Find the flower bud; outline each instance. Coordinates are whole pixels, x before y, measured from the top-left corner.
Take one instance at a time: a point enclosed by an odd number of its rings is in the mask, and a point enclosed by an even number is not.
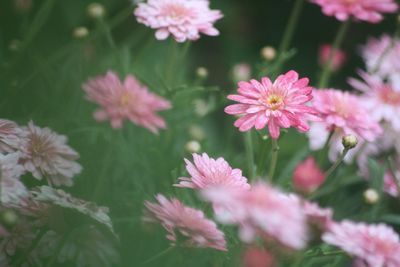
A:
[[[190,125],[189,132],[190,136],[195,140],[201,141],[202,140],[205,138],[205,133],[203,129],[198,125],[192,125],[191,127]]]
[[[273,60],[276,56],[276,52],[275,48],[274,48],[270,46],[266,46],[261,49],[261,57],[266,60],[269,61]]]
[[[205,100],[201,99],[196,99],[194,102],[194,108],[195,112],[199,117],[203,117],[208,114],[209,110],[209,106],[207,102]]]
[[[234,66],[232,70],[233,79],[235,82],[242,81],[246,81],[250,79],[251,73],[251,68],[249,64],[245,63],[241,63],[234,65]]]
[[[198,67],[196,70],[196,76],[202,79],[204,79],[208,77],[208,70],[204,67]]]
[[[343,66],[347,59],[347,56],[345,52],[339,49],[338,49],[334,55],[333,54],[331,65],[331,69],[332,71],[336,71],[340,69]],[[332,50],[332,46],[328,44],[325,44],[320,46],[319,51],[319,63],[321,66],[325,66],[329,61],[331,54]]]
[[[79,27],[75,28],[73,32],[73,36],[78,39],[84,38],[85,37],[89,34],[89,30],[85,27]]]
[[[365,202],[369,204],[374,204],[378,202],[379,200],[379,195],[377,191],[373,189],[369,188],[371,189],[367,189],[363,194]]]
[[[11,51],[15,51],[14,52],[19,50],[21,43],[21,41],[17,39],[13,39],[9,44],[9,48]]]
[[[186,143],[185,148],[189,153],[196,153],[200,152],[201,148],[201,146],[199,142],[197,141],[193,140]]]
[[[17,222],[18,218],[17,214],[14,211],[10,210],[5,210],[1,215],[1,220],[2,224],[6,225],[7,226],[13,226]]]
[[[310,156],[304,161],[298,164],[295,169],[293,173],[293,185],[296,190],[307,193],[310,193],[316,190],[325,180],[325,175],[323,171],[319,168],[315,161],[313,157]]]
[[[94,2],[89,5],[87,9],[88,16],[94,19],[98,19],[104,17],[105,13],[105,9],[103,5],[99,3]]]
[[[350,134],[348,135],[343,136],[342,141],[342,143],[345,149],[349,150],[352,149],[357,146],[358,142],[358,140],[356,136]]]

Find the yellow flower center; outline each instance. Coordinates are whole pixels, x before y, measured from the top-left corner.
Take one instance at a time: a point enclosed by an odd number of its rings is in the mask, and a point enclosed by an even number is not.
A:
[[[272,110],[276,110],[280,108],[283,104],[283,100],[282,96],[277,95],[273,94],[269,96],[268,95],[267,101],[266,101],[269,106]]]
[[[125,107],[129,105],[129,104],[132,100],[132,96],[127,93],[124,93],[121,97],[119,103],[121,107]]]

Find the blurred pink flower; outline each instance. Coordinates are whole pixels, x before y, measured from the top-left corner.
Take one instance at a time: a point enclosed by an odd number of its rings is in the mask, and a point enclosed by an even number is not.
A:
[[[14,226],[7,232],[6,236],[0,239],[0,251],[4,252],[7,256],[14,256],[18,249],[28,249],[32,242],[35,238],[35,232],[32,227],[25,219],[20,218]]]
[[[248,63],[237,63],[239,64],[235,64],[232,69],[232,74],[234,82],[236,83],[243,80],[247,80],[250,79],[251,73],[252,72],[251,67]]]
[[[329,231],[324,234],[322,238],[328,244],[336,246],[348,253],[365,262],[367,267],[395,267],[400,266],[400,244],[398,234],[390,227],[384,224],[373,224],[357,223],[349,221],[341,221],[343,222],[331,224]]]
[[[304,211],[308,219],[309,223],[318,227],[323,230],[327,229],[333,221],[333,210],[330,208],[324,208],[320,207],[317,203],[308,201],[306,200],[302,200]]]
[[[337,20],[344,21],[353,18],[358,21],[364,21],[372,23],[376,23],[380,22],[383,18],[382,13],[392,13],[397,12],[398,6],[394,0],[309,0],[313,3],[320,5],[324,14],[328,16],[335,16]]]
[[[342,50],[338,49],[334,55],[333,54],[331,68],[334,72],[338,70],[343,66],[346,61],[347,57],[346,53]],[[332,46],[329,44],[325,44],[320,46],[319,51],[319,64],[322,66],[328,64],[332,50]]]
[[[23,128],[26,134],[26,139],[21,147],[21,152],[20,163],[24,166],[25,170],[32,173],[34,177],[40,180],[44,177],[48,180],[48,182],[56,186],[64,185],[69,186],[73,186],[73,177],[81,172],[82,168],[75,160],[79,159],[79,155],[77,152],[67,145],[67,137],[63,135],[59,135],[48,128],[41,128],[37,126],[31,121],[28,126]]]
[[[22,131],[17,124],[11,121],[4,119],[0,119],[0,153],[9,153],[14,152],[18,149],[20,141],[22,137]]]
[[[180,201],[174,198],[169,200],[159,193],[156,197],[158,204],[153,203],[146,201],[145,205],[147,209],[147,213],[144,217],[145,221],[156,222],[160,222],[167,231],[167,238],[175,244],[180,236],[186,238],[185,245],[192,247],[208,247],[225,251],[226,249],[226,243],[223,232],[219,230],[214,222],[204,217],[203,212],[183,205]]]
[[[254,247],[248,247],[245,251],[243,257],[243,266],[246,267],[271,267],[275,266],[276,262],[276,260],[274,256],[268,251],[262,248]]]
[[[117,75],[113,72],[109,71],[106,75],[95,77],[82,86],[87,95],[87,99],[102,106],[94,114],[94,118],[98,121],[110,120],[113,128],[121,128],[125,119],[148,129],[154,133],[158,133],[158,128],[165,129],[166,125],[165,121],[157,115],[157,111],[169,109],[171,106],[170,102],[165,99],[150,92],[146,86],[141,85],[137,79],[133,75],[128,75],[123,83],[122,83]]]
[[[239,169],[234,169],[222,158],[215,159],[211,158],[205,153],[201,154],[203,155],[193,154],[193,158],[194,164],[185,158],[187,172],[192,176],[190,178],[184,177],[179,178],[180,182],[181,183],[174,185],[180,187],[185,187],[197,189],[202,189],[212,187],[224,187],[241,189],[246,190],[250,188],[246,178],[242,176],[242,171]]]
[[[285,74],[278,77],[273,84],[268,77],[262,78],[261,83],[253,79],[249,82],[239,82],[238,95],[229,95],[228,99],[239,102],[239,104],[231,105],[225,108],[225,112],[232,115],[237,115],[242,114],[243,116],[237,120],[234,125],[242,132],[250,130],[253,127],[258,130],[263,129],[267,124],[271,138],[278,139],[280,134],[280,128],[296,127],[300,132],[305,132],[309,130],[307,122],[311,115],[315,115],[316,111],[312,107],[308,106],[308,102],[313,98],[312,95],[313,88],[308,86],[308,78],[299,79],[298,74],[294,71],[290,71]]]
[[[240,238],[245,242],[250,242],[254,240],[257,235],[266,235],[293,249],[300,249],[305,247],[307,239],[307,232],[306,216],[302,208],[300,199],[291,197],[264,183],[259,183],[252,185],[250,190],[239,190],[223,188],[212,188],[203,190],[202,194],[205,199],[211,202],[214,206],[219,208],[215,212],[216,218],[221,222],[227,224],[238,224],[240,231]]]
[[[147,3],[139,3],[134,12],[138,22],[157,30],[155,35],[158,40],[163,40],[172,35],[177,42],[184,42],[188,40],[196,40],[200,38],[200,34],[215,36],[219,35],[219,31],[212,25],[224,15],[218,10],[210,10],[208,0],[148,0]]]
[[[400,180],[397,178],[400,177],[400,171],[396,171],[396,177],[394,177],[392,173],[389,171],[387,171],[384,176],[384,191],[393,197],[398,197],[399,195]]]
[[[303,192],[310,193],[318,188],[325,181],[325,177],[324,173],[318,166],[313,157],[309,156],[305,161],[299,163],[294,170],[293,175],[293,184],[296,189]]]

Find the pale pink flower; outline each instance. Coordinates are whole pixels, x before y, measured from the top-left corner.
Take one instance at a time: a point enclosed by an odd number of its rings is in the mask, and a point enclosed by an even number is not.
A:
[[[239,104],[231,105],[225,108],[225,112],[232,115],[243,115],[234,124],[242,132],[250,130],[253,127],[258,130],[262,129],[268,125],[269,133],[273,139],[278,139],[280,134],[280,128],[287,128],[294,127],[303,133],[309,130],[307,122],[311,116],[316,114],[314,109],[307,104],[313,98],[312,95],[313,88],[308,86],[308,78],[299,79],[298,74],[294,71],[290,71],[285,74],[278,77],[273,84],[268,77],[262,78],[261,83],[253,79],[249,82],[238,82],[238,95],[229,95],[228,99],[239,102]]]
[[[395,173],[396,177],[394,177],[392,173],[389,171],[386,172],[384,176],[384,191],[393,197],[398,197],[399,195],[400,181],[398,177],[400,177],[400,171],[397,171],[396,169]]]
[[[323,235],[322,239],[327,243],[338,247],[353,256],[365,262],[366,266],[373,267],[396,267],[400,266],[400,242],[398,234],[390,227],[384,224],[373,224],[357,223],[349,221],[341,221],[343,222],[331,224],[330,229]]]
[[[346,61],[347,57],[346,53],[342,50],[337,48],[336,53],[334,53],[332,57],[331,70],[333,71],[337,71],[343,66]],[[320,46],[319,51],[319,64],[322,66],[328,64],[332,50],[332,46],[329,44],[325,44]]]
[[[294,170],[293,175],[293,184],[296,189],[304,192],[309,193],[317,189],[320,185],[324,183],[325,179],[324,173],[318,166],[313,157],[309,156],[305,161],[299,163]]]
[[[385,34],[378,38],[369,38],[367,44],[363,46],[361,50],[361,54],[365,62],[368,72],[372,74],[377,75],[383,79],[388,79],[392,82],[396,84],[400,84],[400,39]]]
[[[48,182],[57,186],[64,185],[69,186],[73,186],[73,177],[81,172],[82,168],[75,160],[79,159],[79,155],[77,152],[67,145],[67,137],[63,135],[59,135],[48,128],[41,128],[37,126],[31,121],[27,127],[23,128],[26,134],[26,138],[20,149],[21,152],[20,163],[24,166],[25,170],[31,172],[35,178],[41,180],[44,176],[48,181]]]
[[[276,260],[274,256],[268,251],[264,249],[256,247],[248,247],[245,251],[243,257],[243,266],[246,267],[271,267],[275,266],[276,262]]]
[[[150,92],[147,87],[143,85],[132,75],[128,75],[123,83],[122,83],[117,75],[113,72],[109,71],[106,75],[95,77],[82,86],[87,95],[87,99],[98,104],[102,107],[94,112],[94,118],[98,121],[110,120],[113,128],[122,128],[124,120],[128,120],[138,125],[148,129],[154,133],[158,133],[158,129],[166,129],[166,124],[163,118],[157,115],[157,111],[169,109],[171,106],[170,102],[165,99]]]
[[[242,176],[242,171],[239,169],[234,169],[222,158],[215,159],[211,158],[205,153],[201,154],[203,155],[193,154],[193,163],[186,159],[185,160],[187,170],[191,177],[179,177],[180,183],[175,186],[198,189],[202,189],[212,187],[224,187],[241,189],[246,190],[250,188],[246,178]]]
[[[218,207],[215,212],[216,218],[221,222],[227,224],[234,224],[239,226],[240,234],[240,238],[245,242],[250,242],[254,240],[257,235],[265,235],[275,240],[288,247],[295,249],[301,249],[306,245],[308,230],[307,232],[306,216],[303,211],[301,202],[299,198],[294,198],[279,191],[266,184],[260,182],[252,185],[250,190],[239,190],[223,188],[211,188],[203,190],[202,194],[205,199],[211,202],[214,206]]]
[[[375,120],[381,122],[388,122],[396,132],[400,132],[400,84],[396,85],[389,82],[384,82],[380,77],[367,74],[367,73],[360,71],[359,73],[363,80],[362,81],[351,78],[349,82],[354,88],[359,90],[362,92],[363,104],[368,111],[369,117],[371,117]]]
[[[214,222],[206,218],[205,217],[202,211],[191,208],[184,205],[177,199],[173,198],[170,200],[160,194],[156,196],[158,202],[157,204],[146,201],[145,205],[148,211],[144,219],[151,222],[160,222],[168,233],[167,237],[174,245],[178,239],[177,235],[184,237],[186,239],[184,244],[191,247],[207,247],[214,248],[218,250],[226,251],[226,243],[223,232],[219,230]]]
[[[224,15],[218,10],[210,10],[208,0],[148,0],[147,3],[139,3],[134,12],[138,22],[156,30],[156,34],[155,35],[158,40],[163,40],[172,35],[177,42],[184,42],[188,40],[196,40],[200,38],[200,34],[215,36],[219,35],[219,31],[212,25]]]
[[[20,142],[23,137],[23,132],[16,123],[8,120],[2,119],[0,119],[0,153],[9,153],[14,152],[18,149]]]
[[[324,14],[328,16],[335,16],[337,20],[344,21],[353,18],[358,21],[364,21],[372,23],[376,23],[380,22],[383,18],[382,13],[392,13],[397,12],[398,6],[394,0],[309,0],[313,3],[320,5]]]

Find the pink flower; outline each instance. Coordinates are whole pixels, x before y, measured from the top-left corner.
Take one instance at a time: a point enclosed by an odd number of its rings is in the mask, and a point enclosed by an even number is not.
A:
[[[344,21],[353,18],[359,21],[366,21],[372,23],[376,23],[380,22],[383,18],[382,13],[392,13],[397,12],[398,6],[394,0],[309,0],[313,3],[320,5],[324,14],[328,16],[335,16],[337,20]]]
[[[322,170],[318,166],[315,161],[313,157],[309,156],[306,160],[298,164],[294,170],[293,177],[293,184],[296,189],[302,191],[309,193],[317,189],[325,180],[325,176]]]
[[[82,168],[75,160],[79,159],[79,155],[77,152],[67,145],[67,137],[63,135],[59,135],[48,128],[41,128],[37,126],[31,121],[27,127],[23,128],[26,134],[26,139],[21,148],[21,154],[20,163],[24,166],[25,170],[31,172],[35,178],[41,180],[44,176],[48,181],[48,182],[57,186],[64,185],[69,186],[73,186],[73,177],[81,172]]]
[[[234,169],[222,158],[215,159],[211,158],[205,153],[201,154],[203,155],[193,154],[194,164],[185,158],[187,172],[191,175],[191,178],[183,177],[179,178],[180,183],[175,186],[199,189],[214,187],[224,187],[241,189],[246,190],[250,188],[246,178],[242,176],[242,171],[239,169]]]
[[[171,33],[177,42],[184,42],[187,40],[195,40],[199,39],[201,33],[206,35],[213,36],[219,35],[219,31],[212,25],[224,15],[218,10],[210,10],[208,0],[148,0],[147,3],[139,3],[138,6],[134,12],[138,22],[157,30],[155,35],[158,40],[163,40],[169,37]]]
[[[238,63],[233,66],[232,71],[233,80],[236,82],[238,82],[242,80],[246,80],[250,79],[251,73],[252,72],[251,67],[248,63]]]
[[[11,121],[3,119],[0,119],[0,153],[8,153],[15,152],[18,148],[20,141],[22,137],[22,131],[17,124]]]
[[[393,197],[398,197],[399,195],[400,180],[397,178],[400,177],[400,171],[396,171],[396,177],[394,177],[392,173],[389,171],[387,171],[384,176],[384,191]]]
[[[322,238],[326,243],[337,246],[346,252],[358,258],[366,263],[366,266],[373,267],[395,267],[400,266],[400,244],[398,234],[390,227],[384,224],[374,224],[356,223],[349,221],[344,221],[340,223],[335,223],[331,225],[329,231],[324,234]]]
[[[151,222],[160,222],[167,231],[167,238],[174,243],[177,242],[177,233],[186,239],[184,244],[191,247],[207,247],[214,248],[218,250],[226,251],[226,243],[223,232],[219,230],[214,222],[205,218],[203,212],[183,205],[180,201],[174,198],[170,200],[160,194],[156,196],[158,204],[153,203],[146,201],[145,203],[148,213],[144,219]]]
[[[312,87],[309,87],[307,78],[298,79],[298,74],[294,71],[290,71],[285,74],[278,77],[273,84],[268,77],[262,78],[261,83],[255,80],[249,82],[239,82],[238,95],[229,95],[228,99],[239,102],[239,104],[231,105],[225,108],[225,112],[232,115],[237,115],[242,114],[243,116],[237,120],[234,125],[242,132],[250,130],[253,127],[258,130],[263,129],[267,124],[271,138],[278,139],[280,134],[280,128],[285,128],[294,127],[303,133],[309,130],[307,122],[311,115],[317,114],[312,107],[308,106],[308,102],[312,99]]]
[[[307,237],[307,232],[306,216],[303,211],[301,204],[300,199],[291,197],[261,182],[251,186],[251,190],[239,190],[223,188],[213,188],[207,189],[202,192],[203,197],[217,207],[216,214],[216,218],[221,222],[227,224],[234,224],[239,226],[240,234],[240,238],[245,242],[250,242],[254,240],[257,235],[266,235],[276,240],[284,245],[294,249],[301,249],[306,245]]]
[[[343,66],[346,61],[347,57],[345,52],[344,51],[339,49],[335,51],[337,52],[333,55],[332,59],[331,68],[334,72],[338,70]],[[328,64],[330,57],[332,49],[332,46],[328,44],[325,44],[320,46],[319,51],[319,64],[322,66]]]
[[[275,266],[276,262],[275,258],[271,253],[264,249],[256,247],[251,247],[247,248],[243,256],[243,266],[246,267],[271,267]]]
[[[128,75],[123,83],[114,72],[109,71],[105,76],[99,76],[90,80],[82,86],[87,95],[87,99],[100,105],[102,107],[94,112],[94,118],[98,121],[110,120],[113,128],[121,128],[125,119],[148,129],[154,133],[158,133],[158,128],[165,129],[166,125],[164,120],[155,113],[158,111],[169,109],[171,106],[170,102],[148,91],[148,88],[140,84],[138,80],[133,75]]]
[[[304,211],[308,219],[309,223],[318,227],[323,230],[327,229],[333,221],[333,210],[330,208],[323,208],[321,207],[316,203],[304,200],[302,201],[303,205]]]

